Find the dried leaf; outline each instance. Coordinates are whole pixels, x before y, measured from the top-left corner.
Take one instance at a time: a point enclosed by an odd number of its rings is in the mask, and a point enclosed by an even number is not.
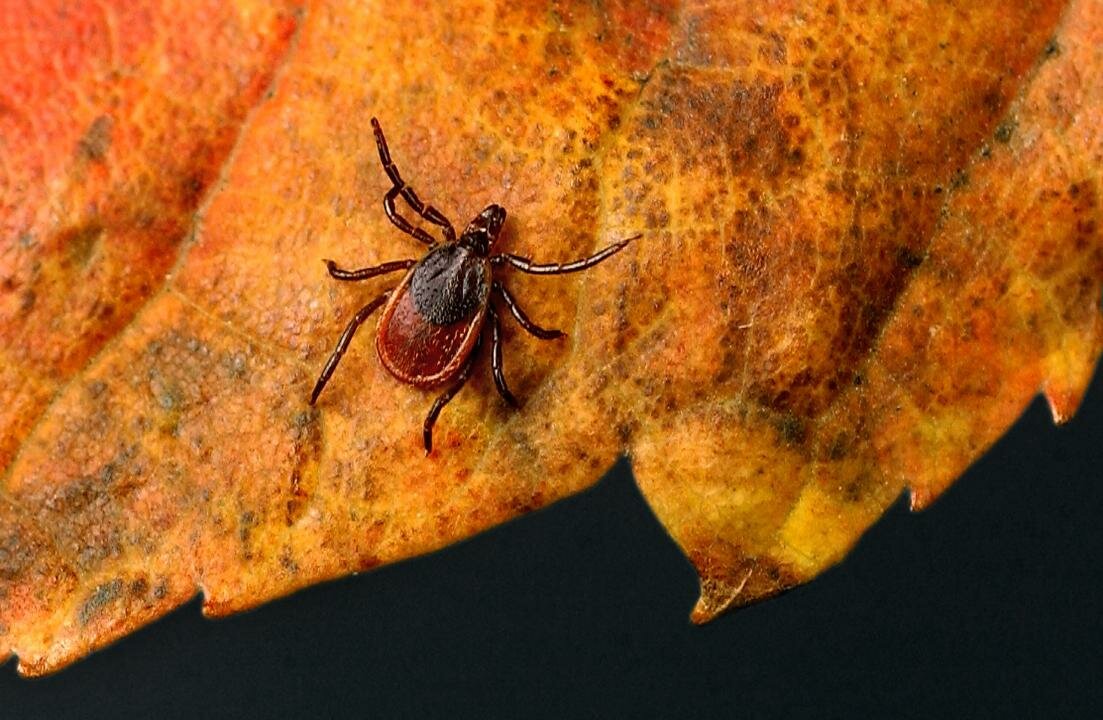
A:
[[[895,2],[875,10],[707,2],[312,4],[304,9],[239,2],[193,7],[101,2],[10,19],[0,74],[24,78],[0,102],[5,163],[0,266],[0,466],[0,650],[18,654],[21,673],[44,674],[180,605],[201,588],[207,614],[224,615],[319,581],[429,551],[585,488],[626,451],[644,495],[703,578],[696,622],[803,582],[838,560],[906,486],[916,507],[926,506],[1044,390],[1058,422],[1073,414],[1103,343],[1101,207],[1103,10],[1091,0],[950,8]],[[644,236],[618,257],[579,277],[505,277],[532,317],[571,334],[548,344],[507,329],[506,372],[525,407],[513,412],[498,401],[483,363],[437,425],[437,451],[424,458],[418,429],[433,395],[397,383],[378,365],[368,331],[358,338],[315,410],[305,399],[344,321],[388,283],[336,284],[325,274],[322,257],[356,267],[417,255],[423,249],[389,225],[379,204],[386,187],[367,120],[379,115],[405,178],[460,225],[491,201],[510,209],[503,246],[547,261],[572,258],[638,231]]]

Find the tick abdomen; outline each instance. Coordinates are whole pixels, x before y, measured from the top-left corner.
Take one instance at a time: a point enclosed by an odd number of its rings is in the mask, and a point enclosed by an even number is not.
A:
[[[434,248],[410,272],[394,292],[380,319],[376,343],[379,356],[384,367],[399,380],[423,387],[433,387],[451,380],[462,368],[481,330],[485,317],[490,284],[488,262],[464,248],[446,244]]]

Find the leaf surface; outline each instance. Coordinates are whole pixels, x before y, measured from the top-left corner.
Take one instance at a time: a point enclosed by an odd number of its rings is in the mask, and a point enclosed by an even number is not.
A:
[[[23,673],[46,673],[204,592],[206,613],[226,615],[315,582],[430,551],[585,488],[626,451],[644,495],[702,576],[696,622],[803,582],[838,560],[906,486],[916,507],[926,506],[1044,390],[1059,422],[1076,410],[1100,351],[1103,242],[1100,220],[1103,13],[1098,2],[973,3],[965,8],[888,1],[875,9],[794,3],[651,2],[624,3],[313,3],[302,9],[249,2],[145,6],[101,1],[8,18],[0,76],[25,75],[0,101],[0,140],[5,150],[0,246],[0,467],[0,650],[18,654]],[[459,226],[492,201],[510,210],[502,247],[544,261],[569,260],[639,231],[642,239],[585,275],[546,278],[501,274],[534,320],[569,331],[567,340],[540,343],[506,323],[506,373],[524,408],[513,412],[496,398],[486,358],[440,419],[433,456],[421,452],[420,425],[433,394],[396,383],[377,363],[369,327],[362,330],[315,409],[305,402],[343,323],[389,282],[334,283],[320,259],[355,268],[418,255],[424,249],[389,225],[380,203],[387,186],[367,120],[379,116],[404,177]]]

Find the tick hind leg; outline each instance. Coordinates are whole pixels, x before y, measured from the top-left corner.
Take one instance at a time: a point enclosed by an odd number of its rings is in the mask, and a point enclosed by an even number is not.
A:
[[[528,332],[538,338],[546,340],[555,339],[566,335],[563,331],[556,329],[546,329],[537,325],[529,319],[515,299],[500,282],[494,281],[492,288],[503,300],[518,323]]]
[[[365,320],[388,299],[391,291],[386,291],[360,309],[350,322],[341,335],[333,352],[329,358],[319,377],[311,394],[309,404],[314,405],[317,398],[329,380],[347,349],[356,331]]]
[[[423,424],[423,439],[427,457],[431,453],[433,428],[442,409],[462,388],[468,380],[482,341],[478,340],[460,374],[452,385],[438,396],[426,417]]]
[[[492,340],[491,359],[492,372],[497,390],[506,403],[515,408],[520,405],[508,387],[503,373],[502,356],[501,321],[496,311],[491,306],[488,310],[491,325],[491,336]]]
[[[422,201],[412,187],[405,182],[391,158],[383,132],[377,119],[372,117],[371,121],[381,162],[385,171],[392,183],[392,187],[384,197],[384,209],[391,222],[401,230],[428,245],[436,244],[435,239],[422,229],[414,226],[397,212],[394,199],[401,195],[416,213],[429,222],[441,227],[443,235],[448,243],[456,240],[455,228],[445,215],[433,206]]]

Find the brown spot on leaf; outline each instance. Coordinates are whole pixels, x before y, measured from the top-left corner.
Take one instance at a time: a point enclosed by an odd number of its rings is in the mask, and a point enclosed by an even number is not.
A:
[[[295,415],[292,422],[293,460],[290,479],[289,496],[287,503],[286,523],[290,526],[300,518],[305,508],[306,503],[316,487],[321,451],[321,433],[318,410],[313,409],[301,411]]]
[[[104,236],[105,228],[99,221],[93,220],[65,230],[60,233],[57,239],[57,243],[66,250],[68,263],[74,268],[83,268],[89,265],[94,257],[99,243]]]
[[[1009,143],[1014,133],[1018,123],[1014,118],[1008,118],[1002,122],[997,126],[993,136],[996,141],[1003,144]]]
[[[87,625],[100,614],[104,611],[105,607],[120,598],[124,589],[124,581],[117,578],[95,587],[87,598],[79,607],[77,616],[81,625]]]
[[[30,543],[28,538],[19,533],[12,533],[0,539],[0,579],[11,581],[21,576],[28,567],[32,564],[40,550]]]
[[[77,149],[78,156],[91,161],[98,162],[103,160],[111,144],[114,121],[110,116],[102,115],[94,120],[78,142]]]

